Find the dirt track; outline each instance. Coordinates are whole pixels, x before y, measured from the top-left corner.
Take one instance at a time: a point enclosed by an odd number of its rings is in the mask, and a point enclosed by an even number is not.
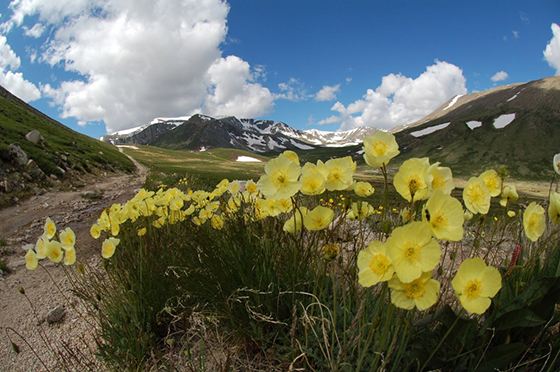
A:
[[[32,272],[26,270],[24,260],[24,251],[20,248],[27,243],[34,243],[43,230],[44,219],[49,215],[59,228],[70,227],[76,232],[77,240],[76,248],[78,260],[83,262],[94,263],[99,261],[100,243],[89,236],[89,228],[99,215],[102,209],[114,203],[127,201],[143,184],[147,174],[146,168],[135,162],[138,172],[134,175],[119,175],[95,180],[79,191],[65,192],[49,192],[26,200],[19,205],[0,210],[0,238],[4,239],[8,245],[0,248],[4,252],[3,256],[12,272],[0,278],[0,371],[47,370],[22,339],[10,332],[11,339],[21,348],[19,355],[14,352],[6,335],[5,327],[11,327],[22,335],[46,363],[50,370],[57,370],[55,360],[41,339],[39,330],[43,329],[50,339],[56,341],[65,340],[85,353],[91,353],[84,344],[91,345],[91,327],[69,307],[63,296],[52,281],[69,297],[71,302],[76,303],[69,291],[69,284],[63,270],[45,261],[45,265],[52,277],[40,268]],[[66,316],[61,323],[50,325],[43,320],[51,308],[66,303]],[[86,200],[82,195],[89,191],[95,191],[103,194],[99,200]],[[29,299],[33,302],[37,316],[23,295],[18,292],[23,287]]]

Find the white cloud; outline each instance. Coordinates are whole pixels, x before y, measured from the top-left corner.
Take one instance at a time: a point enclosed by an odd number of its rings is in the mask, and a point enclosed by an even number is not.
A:
[[[220,46],[226,39],[228,6],[223,0],[189,0],[177,1],[153,0],[14,0],[10,6],[13,11],[12,20],[16,25],[21,25],[27,16],[37,16],[40,21],[53,29],[53,36],[39,60],[54,65],[58,64],[79,76],[74,80],[62,82],[59,86],[44,88],[43,92],[61,106],[61,117],[75,117],[81,124],[91,121],[104,121],[109,132],[148,122],[155,116],[181,116],[203,111],[217,115],[259,115],[272,107],[272,94],[254,80],[262,76],[263,70],[258,68],[254,74],[246,62],[235,56],[222,57]]]
[[[316,124],[322,125],[326,125],[340,123],[341,121],[340,117],[335,115],[333,115],[321,120]]]
[[[23,27],[25,35],[31,37],[35,38],[39,38],[43,33],[45,29],[44,25],[40,23],[36,23],[33,27],[29,28],[26,26]]]
[[[295,102],[300,101],[307,100],[309,97],[304,85],[299,79],[291,77],[288,81],[279,83],[278,86],[280,92],[275,94],[275,99],[282,99]]]
[[[322,87],[315,95],[315,100],[318,101],[331,101],[336,99],[336,94],[339,92],[340,88],[340,84],[336,84],[338,85],[329,86],[327,85]]]
[[[553,34],[552,38],[547,45],[543,53],[545,59],[551,67],[556,70],[556,75],[560,75],[560,25],[552,23],[551,28]]]
[[[42,96],[39,90],[34,84],[29,81],[24,79],[23,74],[20,72],[5,71],[0,70],[0,85],[7,89],[9,91],[16,96],[26,102],[28,102],[39,99]]]
[[[18,69],[21,63],[20,59],[12,49],[8,43],[6,38],[4,35],[0,35],[0,70],[9,68],[14,69]]]
[[[498,82],[503,81],[507,79],[509,75],[507,75],[509,74],[505,71],[502,70],[497,72],[491,77],[491,81],[494,82]]]
[[[347,105],[337,102],[331,107],[332,111],[338,112],[338,116],[332,116],[323,120],[327,123],[334,123],[336,117],[342,124],[340,129],[344,130],[356,127],[365,126],[389,129],[397,125],[413,122],[432,112],[439,106],[456,95],[466,93],[466,82],[461,69],[455,65],[442,61],[437,61],[432,65],[427,67],[425,72],[413,79],[399,74],[390,74],[383,77],[381,85],[374,90],[369,88],[362,98]]]

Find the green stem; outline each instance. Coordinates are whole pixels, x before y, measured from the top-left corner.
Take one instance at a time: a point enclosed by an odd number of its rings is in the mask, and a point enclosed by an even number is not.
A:
[[[424,363],[420,369],[420,371],[423,371],[434,356],[443,344],[454,328],[458,322],[460,318],[459,314],[457,314],[455,321],[454,321],[440,341],[436,347],[432,352],[428,358]]]

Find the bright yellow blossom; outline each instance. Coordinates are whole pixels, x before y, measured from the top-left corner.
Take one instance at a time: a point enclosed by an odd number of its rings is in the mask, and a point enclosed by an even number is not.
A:
[[[283,227],[283,231],[292,234],[300,233],[303,226],[303,219],[308,212],[308,209],[305,207],[301,207],[294,210],[292,216],[284,223]]]
[[[491,196],[489,191],[484,182],[480,178],[476,177],[471,177],[468,181],[466,185],[463,190],[463,198],[465,205],[469,211],[476,215],[478,213],[483,214],[487,214],[489,210]]]
[[[354,191],[358,197],[366,197],[370,196],[374,193],[375,189],[369,182],[365,182],[359,181],[354,183]]]
[[[373,206],[368,203],[364,201],[365,202],[353,202],[351,206],[351,210],[349,212],[347,216],[348,219],[353,220],[357,219],[357,220],[361,221],[374,214],[375,210]]]
[[[47,251],[47,258],[51,261],[55,263],[57,263],[61,262],[63,258],[63,254],[62,245],[57,241],[50,241],[46,243]]]
[[[221,216],[217,215],[213,215],[211,219],[211,224],[212,228],[216,230],[220,230],[223,228],[224,224],[224,220]]]
[[[38,261],[39,261],[35,251],[32,248],[27,250],[27,252],[25,256],[25,260],[26,268],[29,270],[34,270],[36,269],[38,265]]]
[[[375,133],[369,136],[365,137],[363,142],[364,158],[368,165],[375,168],[381,167],[388,164],[390,160],[399,154],[399,150],[398,145],[393,134],[381,131],[376,131]]]
[[[137,236],[142,237],[140,236],[144,236],[147,232],[147,229],[148,228],[144,227],[137,230]]]
[[[105,240],[102,244],[102,257],[106,259],[107,259],[111,258],[114,254],[116,248],[120,242],[120,239],[119,239],[111,237]]]
[[[76,261],[76,253],[75,248],[71,248],[71,249],[66,250],[64,254],[64,262],[63,260],[64,265],[69,266],[74,265]]]
[[[506,207],[509,202],[513,202],[517,200],[518,200],[518,194],[515,185],[507,184],[508,185],[504,185],[500,198],[500,204],[502,207]]]
[[[545,212],[544,208],[535,202],[531,202],[525,210],[523,216],[523,222],[524,230],[526,235],[531,241],[535,242],[541,237],[545,230],[546,225],[545,216]]]
[[[352,186],[353,182],[353,175],[355,167],[355,163],[350,156],[347,156],[343,158],[330,159],[324,163],[321,161],[317,161],[317,167],[325,178],[325,186],[328,191],[338,191],[345,190]]]
[[[253,194],[257,192],[257,184],[252,180],[248,180],[245,185],[245,189],[249,194]]]
[[[229,184],[228,189],[229,192],[234,195],[240,192],[241,186],[239,181],[234,181]]]
[[[431,177],[431,187],[432,193],[439,190],[445,194],[450,195],[452,190],[455,188],[451,169],[447,167],[440,167],[438,161],[430,166],[428,172]]]
[[[492,197],[495,197],[501,194],[502,188],[502,179],[494,169],[489,169],[482,173],[479,177],[484,183]]]
[[[418,278],[409,283],[404,283],[395,275],[388,283],[391,290],[391,301],[396,307],[408,310],[416,308],[421,311],[428,309],[436,303],[439,295],[440,287],[440,283],[431,277],[432,273],[430,272],[425,272]]]
[[[391,259],[397,276],[404,283],[408,283],[420,277],[423,272],[427,272],[433,270],[439,262],[441,254],[440,246],[436,240],[432,238],[432,232],[429,223],[425,222],[411,222],[410,224],[395,228],[387,241],[387,249],[388,255]]]
[[[280,157],[285,157],[291,161],[299,166],[300,164],[299,156],[295,152],[290,150],[287,150],[280,154]]]
[[[332,221],[334,217],[334,211],[329,208],[321,206],[317,206],[312,210],[307,213],[304,217],[304,225],[307,230],[314,231],[321,230],[327,228]]]
[[[61,243],[64,250],[68,250],[73,249],[76,241],[76,237],[75,234],[71,228],[68,227],[59,233],[60,243]]]
[[[456,199],[438,190],[430,198],[427,202],[424,214],[424,219],[428,221],[431,227],[434,236],[438,239],[452,241],[460,241],[463,237],[464,212],[461,203]]]
[[[37,241],[35,247],[35,251],[38,259],[42,259],[46,258],[47,254],[47,244],[48,240],[45,236],[41,236]]]
[[[44,234],[48,239],[52,239],[56,233],[56,226],[54,222],[52,221],[50,217],[47,217],[44,226]]]
[[[508,217],[512,218],[516,216],[516,212],[512,210],[508,210],[507,213]]]
[[[550,196],[549,204],[548,209],[548,215],[550,220],[555,224],[559,224],[560,222],[560,193],[556,192],[552,192]]]
[[[378,283],[381,282],[387,281],[393,277],[394,271],[390,258],[388,257],[385,243],[378,241],[371,241],[366,249],[359,252],[357,260],[358,274],[358,281],[361,286],[365,287],[369,287]]]
[[[278,157],[269,161],[265,166],[265,175],[261,176],[257,184],[259,189],[265,197],[274,199],[289,198],[298,192],[300,187],[299,177],[301,172],[301,167],[292,161],[287,157]]]
[[[451,283],[454,290],[462,305],[469,313],[482,314],[487,310],[491,303],[490,298],[493,298],[501,288],[501,276],[498,270],[491,266],[487,266],[483,259],[478,258],[470,258],[463,261]]]
[[[403,162],[393,179],[393,183],[397,192],[407,201],[415,201],[427,199],[429,195],[432,179],[428,171],[430,166],[428,158],[412,158]]]
[[[301,193],[307,195],[317,195],[322,194],[325,190],[325,184],[326,180],[322,172],[318,168],[315,164],[309,163],[305,163],[302,169],[301,182]]]

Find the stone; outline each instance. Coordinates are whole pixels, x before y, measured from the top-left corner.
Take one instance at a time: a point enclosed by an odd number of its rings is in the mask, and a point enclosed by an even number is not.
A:
[[[27,133],[25,137],[26,139],[34,144],[38,144],[43,141],[44,141],[44,138],[38,130],[34,129]]]
[[[29,174],[33,179],[37,180],[41,180],[45,178],[46,176],[45,174],[36,163],[33,159],[30,159],[27,163],[26,167]]]
[[[64,169],[59,166],[57,166],[57,169],[62,176],[64,176],[66,172]]]
[[[53,324],[61,322],[65,316],[66,312],[66,311],[63,305],[59,305],[49,311],[46,317],[47,323],[49,324]]]
[[[28,156],[22,148],[18,145],[14,144],[10,144],[8,148],[8,150],[10,157],[15,164],[19,166],[24,166],[27,164],[28,160]]]

